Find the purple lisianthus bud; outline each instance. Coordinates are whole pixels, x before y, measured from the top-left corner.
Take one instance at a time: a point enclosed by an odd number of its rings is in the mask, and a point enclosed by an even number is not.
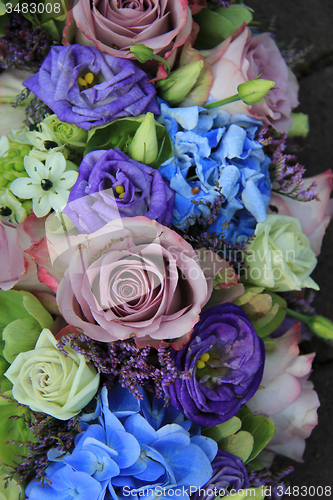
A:
[[[213,474],[211,479],[191,497],[191,500],[214,500],[216,496],[227,496],[231,490],[238,492],[237,491],[248,488],[249,484],[249,478],[245,467],[241,459],[226,452],[219,449],[217,454],[211,465],[213,469]]]
[[[226,421],[236,414],[241,407],[254,395],[258,388],[263,375],[265,350],[263,342],[258,336],[243,310],[239,306],[227,303],[208,309],[202,314],[199,322],[195,326],[190,341],[179,351],[174,354],[175,363],[178,369],[192,374],[191,378],[177,380],[170,387],[166,389],[170,396],[172,404],[191,420],[201,426],[214,426]]]
[[[102,228],[105,224],[120,217],[130,217],[143,215],[166,226],[170,224],[174,200],[174,192],[158,171],[148,166],[130,158],[118,148],[113,149],[93,151],[85,156],[79,168],[79,176],[70,193],[68,203],[64,211],[72,220],[78,229],[84,233],[90,233]]]
[[[107,124],[117,118],[140,115],[149,111],[159,115],[159,109],[155,100],[155,89],[153,84],[149,83],[147,74],[131,61],[100,52],[96,47],[87,47],[75,44],[68,46],[56,46],[51,49],[38,72],[25,81],[24,85],[35,94],[54,111],[60,120],[78,125],[82,128],[88,130],[93,126],[99,126]]]

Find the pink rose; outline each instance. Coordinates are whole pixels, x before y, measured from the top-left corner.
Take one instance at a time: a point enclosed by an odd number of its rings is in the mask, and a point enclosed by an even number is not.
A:
[[[300,323],[297,323],[280,338],[275,339],[277,345],[276,349],[266,352],[265,368],[261,384],[262,387],[247,404],[252,412],[268,416],[273,422],[275,426],[275,435],[265,449],[275,453],[280,453],[301,463],[305,447],[305,440],[311,433],[318,421],[317,414],[317,409],[320,405],[317,394],[313,389],[313,384],[308,379],[315,354],[299,355],[298,338],[300,334]]]
[[[48,291],[47,287],[39,282],[37,275],[37,271],[36,266],[31,259],[24,251],[38,240],[34,240],[33,231],[39,240],[41,236],[41,232],[44,227],[44,220],[38,219],[32,214],[17,226],[14,225],[4,220],[0,220],[0,289],[4,290],[8,290],[14,287],[19,290],[23,290],[43,292]],[[33,224],[36,219],[37,223]]]
[[[314,189],[315,193],[319,196],[320,201],[315,200],[306,202],[302,202],[295,200],[283,195],[272,192],[269,207],[273,206],[278,210],[277,214],[296,217],[300,220],[303,232],[309,239],[311,248],[317,256],[320,254],[323,236],[333,214],[333,200],[329,198],[333,187],[333,172],[330,168],[327,171],[304,180],[304,187],[309,188],[314,181],[317,185]]]
[[[268,33],[253,36],[249,28],[245,28],[237,38],[232,41],[232,37],[230,37],[212,50],[207,60],[210,64],[215,78],[211,93],[216,100],[220,100],[236,94],[238,85],[261,75],[263,79],[275,81],[275,87],[267,95],[267,100],[251,106],[239,101],[223,106],[223,109],[233,114],[241,113],[257,118],[266,124],[270,124],[280,132],[288,132],[292,123],[290,113],[298,104],[298,84],[295,76],[288,68],[277,46]]]
[[[133,55],[128,53],[132,44],[144,44],[153,49],[155,54],[169,56],[173,49],[184,44],[192,31],[192,17],[187,0],[134,0],[130,1],[124,0],[76,0],[73,9],[73,16],[77,26],[82,33],[78,32],[76,36],[76,42],[85,45],[95,45],[102,51],[119,57],[135,59]]]
[[[0,288],[3,290],[9,290],[16,284],[25,271],[23,251],[18,245],[17,238],[17,227],[9,222],[2,220],[0,223]]]
[[[51,284],[60,281],[57,291],[57,300],[61,314],[69,324],[81,329],[90,337],[100,341],[110,342],[115,340],[136,337],[140,343],[153,340],[176,339],[176,345],[179,338],[184,343],[198,319],[202,307],[209,299],[213,286],[213,276],[221,269],[228,274],[228,266],[212,252],[204,252],[198,256],[191,246],[175,232],[144,216],[114,220],[96,232],[89,234],[80,234],[68,233],[64,239],[57,231],[48,233],[48,240],[42,239],[30,252],[39,266],[44,268],[44,274],[38,274]],[[47,264],[46,251],[47,246],[49,250],[49,264]],[[46,225],[47,231],[53,224],[52,219]]]

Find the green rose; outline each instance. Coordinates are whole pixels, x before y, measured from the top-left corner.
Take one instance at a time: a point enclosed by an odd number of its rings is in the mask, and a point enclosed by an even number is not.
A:
[[[15,480],[9,480],[7,488],[5,488],[5,479],[11,471],[12,469],[9,467],[4,466],[0,466],[0,500],[21,500],[25,498],[24,490],[22,486],[18,484]]]
[[[34,411],[40,411],[62,420],[67,420],[79,413],[91,400],[97,392],[99,385],[99,375],[94,367],[88,366],[84,357],[66,345],[67,356],[57,349],[57,342],[50,330],[43,329],[33,350],[19,354],[4,375],[13,383],[12,393],[14,398],[20,403],[28,406]]]
[[[266,221],[256,225],[255,238],[247,248],[247,254],[244,258],[245,266],[245,281],[254,285],[267,288],[272,291],[281,292],[295,290],[300,290],[305,287],[319,290],[318,286],[309,276],[317,264],[315,253],[311,250],[308,238],[302,232],[301,224],[297,218],[279,215],[268,215]]]
[[[47,117],[43,121],[51,131],[59,140],[63,144],[65,144],[77,148],[84,148],[86,144],[88,133],[84,130],[74,124],[66,123],[59,120],[57,116],[54,114]]]

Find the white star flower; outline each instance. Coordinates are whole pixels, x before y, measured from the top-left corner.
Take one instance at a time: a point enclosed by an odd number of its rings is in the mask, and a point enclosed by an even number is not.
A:
[[[77,172],[73,170],[65,171],[66,167],[66,160],[62,153],[57,152],[48,155],[44,164],[32,156],[24,156],[24,168],[30,177],[20,177],[14,180],[11,184],[10,189],[14,194],[20,198],[33,200],[32,209],[36,216],[40,218],[48,214],[52,208],[59,213],[68,202],[69,190],[74,184],[78,176]]]
[[[18,224],[24,220],[27,216],[27,214],[21,203],[17,199],[8,189],[0,188],[0,218],[8,221],[14,224]]]

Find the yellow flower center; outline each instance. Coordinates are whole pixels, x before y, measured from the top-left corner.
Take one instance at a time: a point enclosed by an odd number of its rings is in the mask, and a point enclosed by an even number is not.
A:
[[[120,185],[117,185],[115,189],[117,197],[120,199],[123,199],[125,195],[125,190],[124,186]]]
[[[77,81],[79,86],[81,90],[86,89],[87,89],[93,86],[95,77],[92,72],[89,72],[85,74],[84,77],[78,77]]]
[[[206,362],[210,359],[210,356],[208,352],[203,354],[202,354],[197,362],[196,366],[197,366],[198,369],[202,369],[206,366]]]

